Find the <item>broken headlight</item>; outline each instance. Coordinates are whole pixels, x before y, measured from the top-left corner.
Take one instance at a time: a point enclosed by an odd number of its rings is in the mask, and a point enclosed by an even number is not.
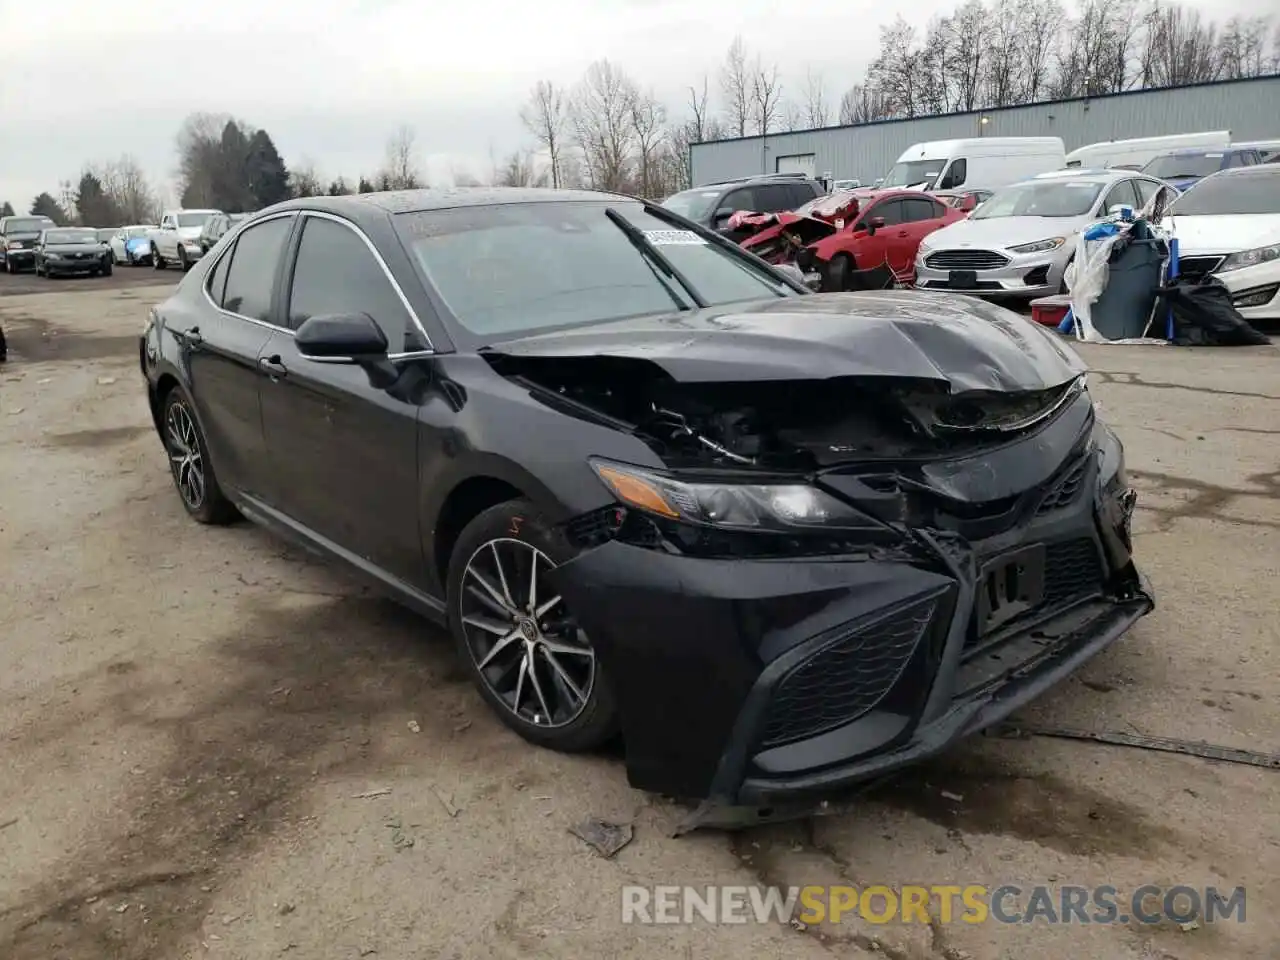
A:
[[[690,482],[647,469],[601,460],[592,460],[591,465],[603,483],[625,506],[670,520],[727,530],[769,533],[795,533],[800,531],[855,530],[885,529],[882,524],[815,487],[801,483],[758,484],[754,483]]]

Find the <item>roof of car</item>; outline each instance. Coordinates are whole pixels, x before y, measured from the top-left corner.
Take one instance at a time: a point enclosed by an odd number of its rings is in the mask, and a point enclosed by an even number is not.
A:
[[[283,210],[304,208],[352,213],[359,209],[379,209],[388,213],[408,213],[464,207],[547,202],[630,201],[634,199],[623,195],[583,190],[509,187],[451,187],[369,193],[365,194],[301,198],[285,202],[271,209]]]
[[[1137,171],[1114,168],[1101,169],[1093,168],[1088,169],[1074,168],[1067,168],[1039,174],[1024,182],[1060,179],[1074,179],[1095,180],[1101,182],[1123,178],[1125,179],[1132,178]]]
[[[1257,164],[1248,166],[1227,168],[1211,174],[1214,179],[1225,178],[1268,177],[1280,176],[1280,169],[1272,164]]]

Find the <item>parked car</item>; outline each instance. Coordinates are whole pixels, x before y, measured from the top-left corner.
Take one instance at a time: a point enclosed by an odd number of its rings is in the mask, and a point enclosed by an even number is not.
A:
[[[251,213],[235,213],[229,214],[220,212],[209,218],[202,228],[199,237],[199,242],[202,254],[206,254],[231,227],[252,215]]]
[[[1167,204],[1175,192],[1163,182],[1131,171],[1109,170],[1085,171],[1067,170],[1047,174],[998,190],[966,218],[932,234],[918,247],[915,265],[916,285],[924,289],[939,289],[997,297],[1032,298],[1065,291],[1064,274],[1076,248],[1075,237],[1082,228],[1124,207],[1138,211],[1156,203],[1159,192],[1166,191],[1160,202]]]
[[[113,233],[108,243],[115,263],[131,266],[151,263],[151,252],[150,237],[152,232],[157,229],[155,225],[132,225],[120,228]]]
[[[180,209],[165,211],[162,215],[159,226],[150,233],[150,241],[153,267],[163,269],[170,263],[178,263],[185,272],[204,254],[199,241],[201,232],[206,222],[221,211],[210,209]]]
[[[1225,170],[1202,179],[1172,204],[1165,226],[1179,241],[1179,274],[1189,278],[1215,277],[1228,287],[1236,309],[1253,324],[1262,321],[1269,325],[1280,320],[1280,166],[1265,165]]]
[[[756,212],[761,213],[790,211],[827,193],[827,189],[821,181],[802,175],[782,174],[747,178],[699,187],[675,194],[663,201],[663,206],[704,227],[725,232],[731,215],[740,212]]]
[[[1280,139],[1249,141],[1232,143],[1233,147],[1244,149],[1251,148],[1257,150],[1264,163],[1274,162],[1280,158]]]
[[[1119,439],[1099,420],[1080,360],[1052,334],[983,301],[910,291],[817,295],[668,209],[622,196],[540,189],[478,189],[293,199],[240,224],[151,314],[139,348],[148,400],[182,506],[198,522],[228,522],[239,512],[326,554],[450,630],[464,668],[500,719],[532,743],[563,750],[589,750],[621,734],[630,781],[637,788],[753,806],[839,787],[925,758],[1014,711],[1116,640],[1154,604],[1130,554],[1133,501]]]
[[[0,263],[3,263],[5,271],[12,274],[35,266],[35,249],[42,231],[57,226],[51,218],[40,216],[11,216],[0,218]]]
[[[1124,167],[1140,169],[1157,156],[1179,149],[1224,150],[1231,146],[1231,134],[1228,130],[1180,134],[1107,141],[1090,144],[1076,149],[1067,154],[1065,166],[1070,168],[1087,169],[1099,168],[1104,169]]]
[[[886,188],[904,188],[931,191],[963,188],[992,190],[1065,165],[1066,154],[1063,141],[1056,137],[980,137],[917,143],[905,150],[879,186]]]
[[[944,191],[932,191],[931,195],[940,200],[947,205],[967,213],[970,212],[987,199],[994,194],[991,190],[946,190]]]
[[[78,274],[110,276],[112,272],[111,254],[107,246],[98,239],[98,233],[94,228],[64,227],[43,230],[35,248],[35,273],[48,278]]]
[[[775,248],[780,240],[791,246],[802,246],[804,254],[796,253],[796,263],[804,273],[815,272],[821,276],[821,290],[826,292],[847,290],[852,273],[885,265],[900,282],[912,283],[916,249],[924,237],[946,225],[964,218],[966,214],[921,191],[889,190],[858,190],[843,194],[853,202],[844,211],[840,194],[817,201],[829,203],[839,215],[822,223],[827,228],[816,236],[795,221],[797,217],[807,214],[807,207],[796,212],[796,217],[780,216],[778,225],[769,227],[743,240],[744,248],[771,261],[776,259]]]
[[[1231,147],[1223,150],[1181,150],[1167,153],[1153,159],[1142,168],[1142,172],[1165,181],[1181,191],[1185,191],[1199,179],[1224,169],[1257,165],[1262,162],[1261,154],[1256,149]]]

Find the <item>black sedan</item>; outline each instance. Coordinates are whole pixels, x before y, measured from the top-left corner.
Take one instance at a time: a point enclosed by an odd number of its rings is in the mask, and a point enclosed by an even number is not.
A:
[[[48,278],[77,274],[111,276],[113,268],[109,247],[98,239],[98,232],[91,228],[55,228],[45,230],[41,235],[35,250],[35,272]]]
[[[242,514],[326,553],[448,629],[479,691],[502,720],[531,742],[563,750],[589,749],[622,734],[630,782],[639,787],[742,809],[816,797],[931,755],[1003,717],[1075,670],[1152,610],[1152,596],[1130,555],[1131,491],[1119,439],[1099,420],[1077,355],[1031,321],[979,300],[913,291],[818,295],[667,209],[623,197],[542,189],[389,193],[287,201],[239,225],[150,316],[139,350],[148,399],[185,510],[202,523],[224,523]]]

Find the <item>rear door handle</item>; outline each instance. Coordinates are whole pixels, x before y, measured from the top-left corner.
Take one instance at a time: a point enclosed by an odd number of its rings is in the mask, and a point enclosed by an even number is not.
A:
[[[258,363],[261,370],[274,380],[287,376],[288,371],[278,355],[259,358]]]

